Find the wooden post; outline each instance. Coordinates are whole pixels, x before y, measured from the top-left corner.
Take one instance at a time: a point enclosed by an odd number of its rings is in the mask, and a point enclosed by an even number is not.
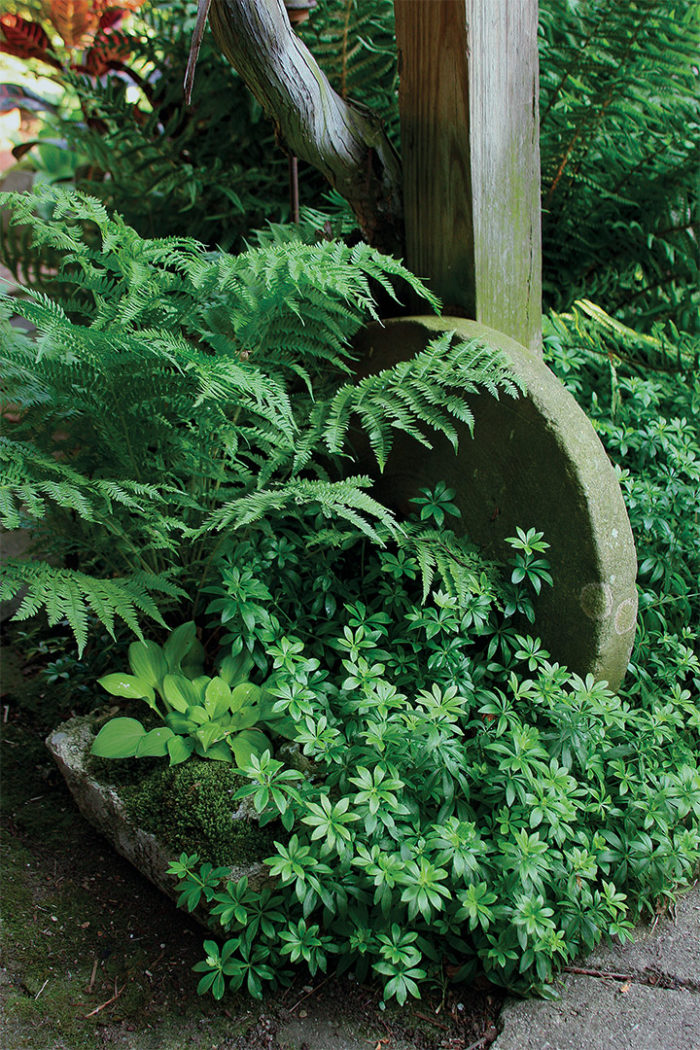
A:
[[[537,0],[394,0],[400,76],[400,100],[407,256],[408,266],[427,279],[449,308],[507,334],[532,350],[541,347],[541,262],[538,97]]]

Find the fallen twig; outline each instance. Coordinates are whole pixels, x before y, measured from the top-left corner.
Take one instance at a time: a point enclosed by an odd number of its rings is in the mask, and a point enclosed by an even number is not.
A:
[[[95,982],[98,964],[98,960],[95,956],[91,977],[89,983],[87,987],[87,992],[92,992]]]
[[[44,982],[42,986],[39,990],[35,996],[35,1002],[39,997],[48,983],[48,977]]]
[[[330,974],[316,986],[304,995],[290,1008],[289,1012],[291,1013],[308,998],[316,992],[328,982],[335,975],[335,971]]]
[[[446,1031],[449,1031],[449,1026],[445,1025],[433,1018],[423,1014],[416,1011],[416,1016],[421,1019],[430,1023]]]
[[[579,967],[567,966],[563,968],[565,972],[589,976],[619,980],[624,981],[631,980],[634,976],[630,974],[624,974],[608,971]]]
[[[161,960],[165,954],[165,950],[162,950],[158,956],[153,962],[148,964],[148,970],[154,969]]]
[[[119,990],[117,988],[115,979],[115,994],[109,999],[88,1013],[83,1016],[87,1019],[100,1012],[118,999],[126,988],[126,981]]]

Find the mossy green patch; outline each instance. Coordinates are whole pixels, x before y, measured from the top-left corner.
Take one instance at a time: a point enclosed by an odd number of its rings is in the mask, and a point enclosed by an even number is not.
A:
[[[176,852],[198,853],[201,858],[217,865],[238,864],[259,859],[272,851],[272,837],[254,821],[232,818],[239,805],[234,799],[235,792],[245,781],[230,765],[191,757],[186,763],[172,767],[161,764],[137,780],[124,783],[120,790],[127,813],[132,821],[143,829],[151,832]],[[130,777],[129,771],[125,767],[120,775]],[[121,765],[137,766],[141,760]]]

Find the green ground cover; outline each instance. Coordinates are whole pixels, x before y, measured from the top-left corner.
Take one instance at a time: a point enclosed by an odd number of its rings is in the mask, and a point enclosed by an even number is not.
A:
[[[112,733],[111,751],[144,756],[140,783],[127,788],[131,808],[150,822],[161,803],[183,857],[175,866],[187,903],[205,898],[224,942],[208,941],[199,989],[221,997],[227,984],[260,995],[265,981],[292,982],[300,964],[316,977],[339,966],[376,978],[397,1001],[478,974],[507,987],[545,992],[556,969],[608,933],[624,937],[637,914],[657,911],[697,872],[700,849],[699,473],[700,467],[695,202],[691,171],[697,148],[697,77],[689,58],[696,28],[690,3],[648,5],[637,27],[638,5],[552,3],[542,16],[547,295],[563,312],[545,317],[546,358],[589,415],[617,469],[638,545],[640,622],[630,668],[619,696],[556,665],[537,639],[536,596],[549,583],[546,540],[522,521],[508,566],[493,566],[460,535],[450,493],[437,477],[407,520],[372,498],[366,451],[381,470],[396,431],[467,439],[472,392],[518,396],[504,364],[488,347],[439,339],[413,361],[355,383],[350,340],[363,324],[410,289],[435,308],[429,292],[400,265],[360,243],[337,198],[293,228],[278,225],[253,238],[244,216],[261,217],[251,186],[263,186],[252,164],[235,192],[215,164],[180,166],[193,129],[188,114],[144,121],[115,77],[98,82],[64,71],[67,86],[114,135],[59,113],[78,158],[101,148],[101,163],[74,170],[109,206],[126,204],[128,223],[83,193],[47,191],[36,205],[8,195],[3,202],[23,221],[3,238],[9,263],[26,251],[32,228],[45,269],[40,291],[3,307],[3,525],[33,527],[45,558],[7,563],[5,594],[23,592],[20,620],[44,613],[48,627],[25,629],[23,643],[52,692],[24,699],[21,720],[105,703],[97,680],[122,676],[108,691],[163,718],[132,732],[132,752]],[[228,794],[250,796],[261,817],[275,892],[266,896],[199,864],[225,862]],[[127,672],[127,649],[137,633],[167,647],[171,630],[194,620],[200,655],[179,684],[147,645]],[[372,10],[382,47],[354,52],[370,62],[390,127],[395,67],[385,46],[390,4],[377,2]],[[206,250],[191,235],[213,242],[210,205],[223,194],[251,245],[235,254]],[[154,214],[179,190],[192,197],[191,227],[166,240],[149,239]],[[209,146],[220,141],[222,113],[208,85],[223,75],[218,57],[204,51],[199,82],[209,104],[199,129]],[[151,68],[165,38],[181,67],[185,50],[166,16],[133,49],[141,69]],[[146,147],[165,170],[157,193],[123,197]],[[13,970],[33,969],[37,956],[11,918]],[[250,703],[237,704],[225,660],[245,660]],[[19,1009],[34,1023],[50,993],[30,980]],[[305,762],[288,760],[273,716],[283,716]],[[10,731],[4,744],[30,764],[36,739]],[[200,827],[191,841],[181,819],[196,783]],[[237,142],[255,133],[261,114],[240,106]],[[3,806],[16,821],[30,800],[9,792]],[[18,311],[38,329],[30,339],[9,322]],[[31,893],[21,884],[15,915],[27,916]],[[195,768],[208,752],[214,761],[204,787]],[[235,751],[233,734],[249,734],[246,761]],[[42,808],[35,819],[49,830],[56,817]],[[620,140],[635,142],[628,167]],[[269,191],[270,216],[285,212]]]

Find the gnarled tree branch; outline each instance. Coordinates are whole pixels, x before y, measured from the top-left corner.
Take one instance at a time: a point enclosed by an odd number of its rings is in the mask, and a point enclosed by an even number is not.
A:
[[[403,226],[400,164],[378,118],[368,110],[341,98],[335,91],[307,48],[293,32],[282,0],[214,0],[209,13],[210,23],[216,42],[276,125],[280,137],[291,152],[320,170],[328,180],[350,203],[367,241],[384,251],[403,254]]]

